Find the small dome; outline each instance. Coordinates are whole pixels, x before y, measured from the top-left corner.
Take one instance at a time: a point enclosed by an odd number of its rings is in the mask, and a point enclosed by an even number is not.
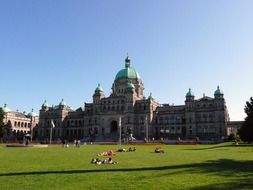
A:
[[[191,92],[191,88],[188,89],[190,90],[186,93],[186,97],[193,97],[194,95],[192,91]]]
[[[46,100],[45,100],[43,104],[42,103],[42,107],[49,107],[49,106]]]
[[[134,84],[130,82],[130,83],[127,84],[127,88],[130,89],[135,89],[135,88]]]
[[[96,89],[95,88],[95,93],[103,92],[103,90],[100,84],[99,83]]]
[[[223,91],[221,90],[219,86],[217,86],[217,88],[215,92],[214,91],[214,96],[218,96],[223,95]]]
[[[32,109],[30,113],[27,114],[28,117],[35,117],[39,115],[33,111],[35,110],[34,109]]]
[[[124,79],[140,79],[140,77],[139,73],[132,68],[131,67],[131,63],[130,63],[131,61],[128,55],[127,58],[125,60],[125,68],[119,71],[116,76],[115,79],[115,80]]]
[[[4,104],[3,111],[4,113],[11,112],[11,109],[7,107],[7,104]]]
[[[59,106],[66,106],[66,102],[65,104],[64,100],[63,98],[59,104]]]

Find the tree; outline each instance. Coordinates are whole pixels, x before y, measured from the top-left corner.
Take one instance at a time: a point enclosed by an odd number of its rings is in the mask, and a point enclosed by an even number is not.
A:
[[[3,121],[4,117],[4,112],[2,108],[0,106],[0,139],[3,137],[4,125]]]
[[[249,142],[253,142],[253,96],[252,98],[251,96],[250,101],[247,101],[245,107],[245,112],[247,115],[245,119],[245,121],[243,125],[239,130],[239,134],[241,139],[246,142],[251,143]]]

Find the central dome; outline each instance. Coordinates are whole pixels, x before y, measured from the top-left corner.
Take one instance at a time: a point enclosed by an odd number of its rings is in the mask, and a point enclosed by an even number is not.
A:
[[[115,80],[124,79],[140,79],[140,77],[139,73],[132,68],[131,67],[130,63],[131,61],[128,55],[127,58],[125,60],[125,68],[119,71],[116,76],[115,79]]]

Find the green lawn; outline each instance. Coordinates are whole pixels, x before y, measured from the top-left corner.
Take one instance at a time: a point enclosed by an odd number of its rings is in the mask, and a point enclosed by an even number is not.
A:
[[[60,146],[54,146],[47,148],[7,148],[4,146],[0,146],[0,190],[28,190],[32,189],[36,190],[43,189],[77,190],[88,189],[100,190],[104,189],[108,190],[115,189],[169,189],[173,190],[180,189],[212,189],[216,190],[239,189],[253,189],[253,146],[232,146],[231,143],[216,145],[164,145],[165,154],[157,154],[153,152],[155,146],[136,146],[137,152],[118,153],[114,159],[120,163],[113,165],[98,165],[90,164],[90,160],[95,157],[100,152],[112,149],[117,150],[120,146],[98,145],[87,145],[80,148],[63,148]]]

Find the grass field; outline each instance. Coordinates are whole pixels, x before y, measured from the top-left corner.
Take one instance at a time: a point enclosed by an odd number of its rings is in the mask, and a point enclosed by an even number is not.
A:
[[[60,146],[53,146],[46,148],[7,148],[1,144],[0,149],[0,190],[28,190],[32,189],[36,190],[45,189],[75,190],[90,189],[98,190],[127,189],[169,189],[173,190],[180,189],[211,189],[215,190],[240,189],[253,189],[253,146],[232,146],[230,143],[215,145],[164,145],[165,154],[157,154],[153,152],[155,146],[148,145],[144,146],[136,146],[137,152],[132,152],[118,153],[114,159],[120,163],[113,165],[98,165],[90,164],[90,160],[95,157],[98,153],[112,149],[117,150],[120,146],[106,145],[87,145],[80,148],[63,148]]]

